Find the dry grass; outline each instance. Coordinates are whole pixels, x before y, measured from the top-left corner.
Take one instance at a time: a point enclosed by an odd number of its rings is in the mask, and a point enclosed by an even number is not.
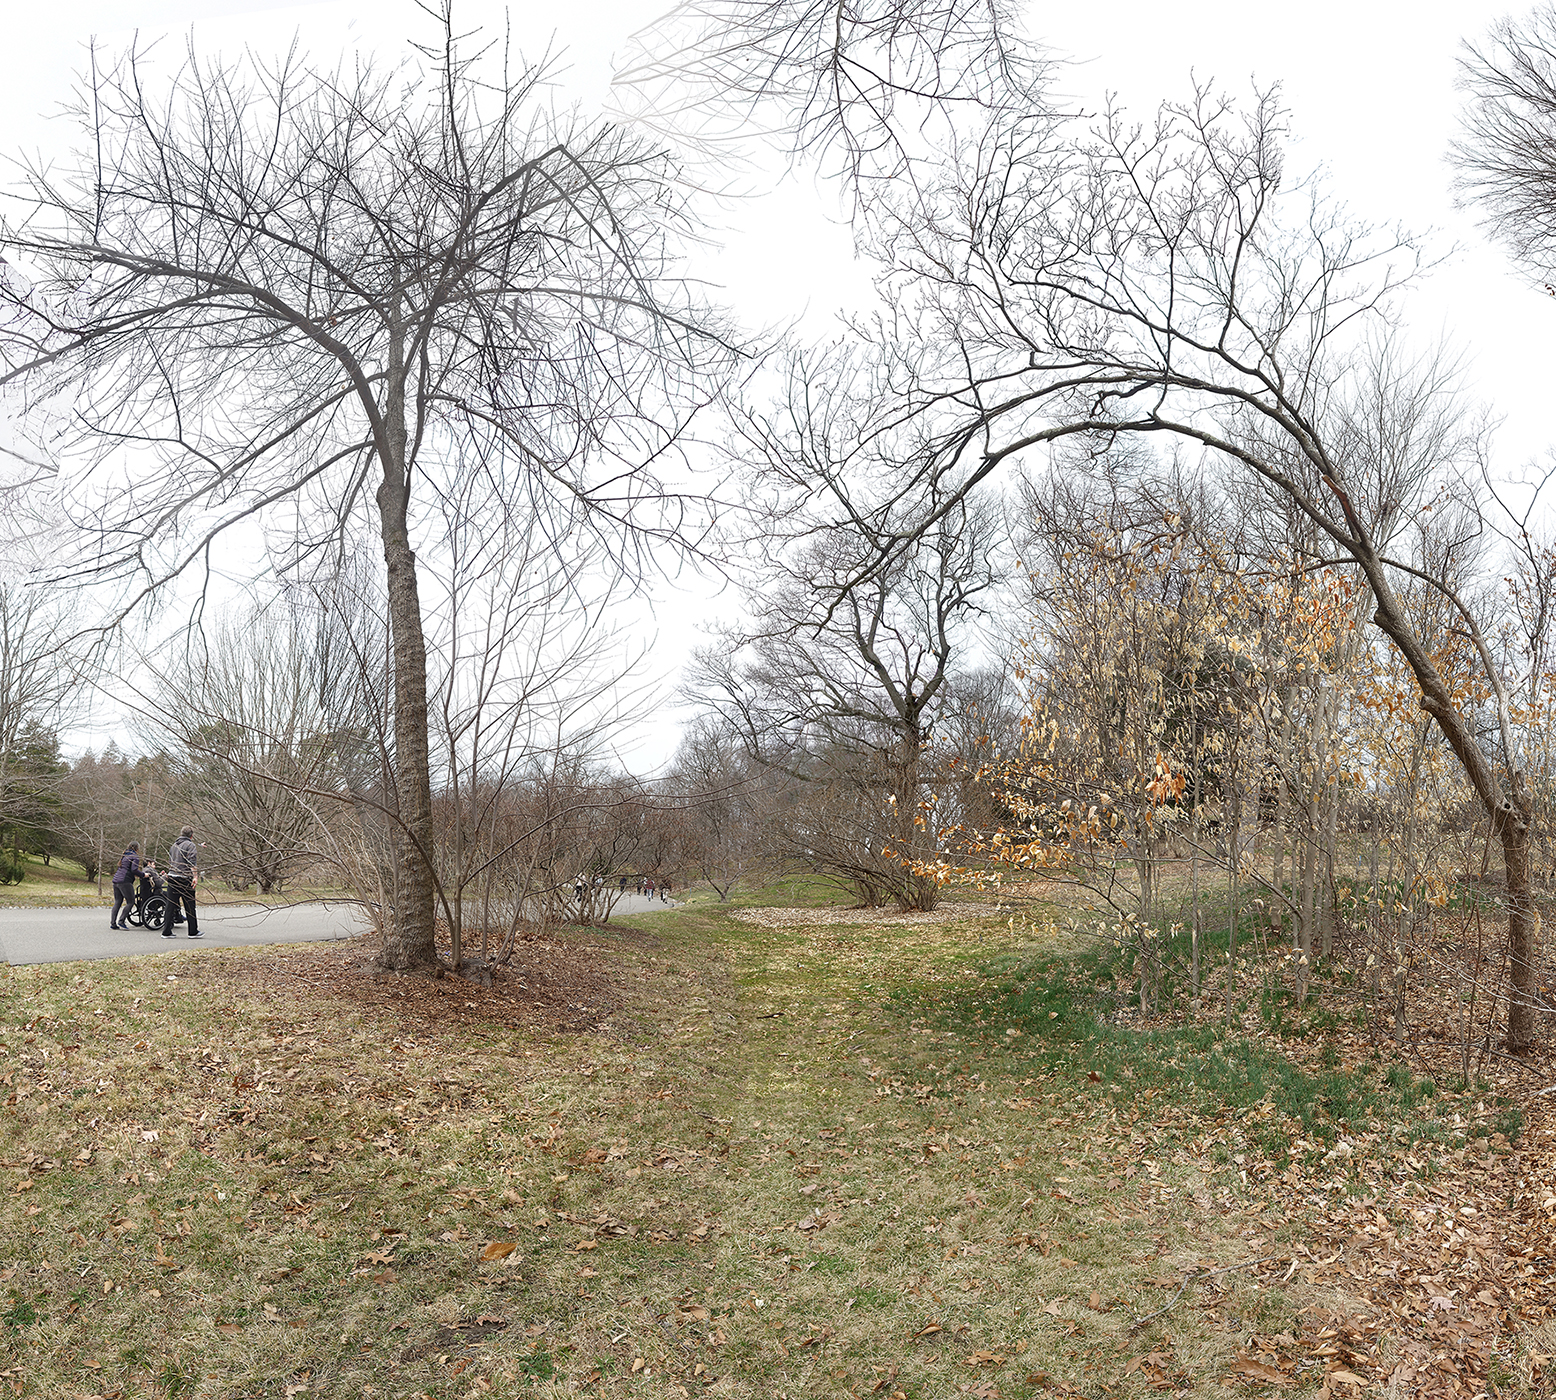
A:
[[[1306,1233],[1300,1213],[1212,1151],[1219,1127],[1157,1131],[1150,1106],[1086,1091],[1083,1073],[1031,1068],[887,1006],[891,989],[949,984],[1009,933],[980,909],[946,923],[814,921],[774,927],[695,908],[529,951],[532,967],[490,989],[366,978],[360,951],[206,949],[158,958],[8,970],[0,1003],[1,1080],[14,1097],[0,1122],[0,1225],[9,1248],[0,1279],[0,1375],[17,1395],[264,1397],[560,1396],[905,1397],[1252,1393],[1268,1365],[1289,1394],[1313,1393],[1340,1353],[1316,1339],[1322,1319],[1347,1313],[1355,1299],[1297,1266]],[[1182,1291],[1185,1271],[1257,1261]]]

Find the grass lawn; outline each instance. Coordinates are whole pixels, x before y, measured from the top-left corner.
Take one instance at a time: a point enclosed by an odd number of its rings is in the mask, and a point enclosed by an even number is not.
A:
[[[0,886],[0,907],[54,907],[87,906],[111,902],[110,870],[104,874],[104,888],[108,893],[99,898],[95,881],[86,881],[84,868],[77,863],[62,857],[54,857],[47,866],[39,856],[28,854],[24,856],[27,874],[19,884]]]
[[[1282,1071],[1282,1042],[1203,1041],[1170,1025],[1116,1033],[1095,1013],[1083,947],[1020,945],[992,910],[941,920],[875,920],[854,910],[742,911],[701,901],[543,947],[493,989],[364,977],[365,949],[200,950],[134,960],[7,969],[0,1008],[0,1230],[0,1376],[16,1395],[64,1397],[868,1396],[1429,1395],[1490,1374],[1504,1396],[1539,1392],[1538,1256],[1521,1252],[1542,1119],[1515,1125],[1488,1091],[1430,1092],[1395,1066],[1334,1056]]]

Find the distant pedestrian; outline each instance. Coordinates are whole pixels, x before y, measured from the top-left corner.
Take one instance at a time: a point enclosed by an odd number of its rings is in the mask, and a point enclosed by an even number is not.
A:
[[[135,906],[136,882],[141,872],[138,843],[132,841],[125,851],[112,878],[113,894],[113,905],[110,918],[110,928],[116,930],[129,928],[128,916]],[[124,912],[121,919],[121,906]]]
[[[624,875],[620,877],[619,886],[619,893],[624,896],[627,886],[627,877]]]
[[[671,883],[669,879],[662,879],[660,882],[660,896],[661,902],[667,903],[671,887]]]
[[[167,893],[167,907],[162,932],[164,937],[174,937],[173,925],[182,910],[190,938],[202,937],[198,929],[195,890],[198,880],[197,866],[198,854],[192,827],[185,826],[171,848],[166,885]]]

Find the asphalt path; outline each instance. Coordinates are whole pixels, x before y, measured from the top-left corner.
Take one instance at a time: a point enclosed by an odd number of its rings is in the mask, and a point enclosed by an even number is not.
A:
[[[351,902],[320,902],[286,906],[247,904],[200,905],[198,914],[202,938],[190,940],[181,925],[172,938],[134,926],[122,931],[107,928],[108,906],[59,908],[0,908],[0,960],[12,966],[145,955],[203,946],[238,947],[326,941],[359,937],[365,930],[365,919]],[[620,897],[612,912],[615,917],[665,911],[678,907],[679,901],[644,897],[632,892]]]
[[[680,906],[674,898],[662,902],[657,895],[650,897],[629,892],[619,896],[611,912],[611,917],[616,918],[635,914],[661,912]]]
[[[270,907],[254,904],[201,905],[197,914],[202,937],[191,941],[181,925],[173,938],[132,926],[123,932],[108,929],[108,906],[68,908],[0,908],[0,953],[7,964],[18,965],[137,956],[205,946],[243,947],[356,938],[365,930],[358,908],[348,903],[310,903]]]

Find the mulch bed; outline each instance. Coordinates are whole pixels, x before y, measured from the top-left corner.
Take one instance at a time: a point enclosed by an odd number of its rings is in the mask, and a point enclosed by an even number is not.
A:
[[[575,1033],[600,1027],[627,1003],[627,979],[617,960],[622,947],[651,945],[655,940],[641,931],[624,927],[610,930],[563,929],[547,937],[518,942],[510,963],[489,967],[491,986],[447,974],[441,976],[384,974],[374,966],[379,941],[372,935],[346,943],[265,949],[265,956],[241,955],[212,958],[203,971],[215,983],[245,995],[266,997],[279,1005],[294,1005],[300,1000],[330,1002],[337,1011],[354,1009],[386,1015],[429,1032],[457,1025]]]

